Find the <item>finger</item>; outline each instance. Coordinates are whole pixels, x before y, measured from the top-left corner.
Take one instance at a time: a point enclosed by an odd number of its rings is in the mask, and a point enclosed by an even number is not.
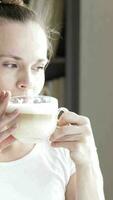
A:
[[[87,128],[89,127],[83,125],[83,126],[72,125],[69,125],[65,126],[57,127],[54,134],[51,135],[50,140],[53,141],[57,139],[61,139],[59,138],[69,135],[69,136],[71,135],[75,135],[76,138],[77,135],[81,137],[85,137],[85,135],[88,135],[90,131],[91,130]]]
[[[76,145],[78,145],[78,143],[76,142],[69,142],[65,141],[67,142],[53,142],[52,141],[51,146],[56,148],[59,147],[57,148],[61,147],[69,149],[72,151],[74,148],[75,150]]]
[[[2,129],[6,126],[8,126],[8,124],[13,123],[14,120],[18,120],[18,119],[20,116],[20,114],[18,110],[16,110],[14,111],[8,115],[7,115],[3,118],[0,120],[0,129]]]
[[[0,90],[0,102],[2,102],[2,99],[6,92],[2,90],[1,92]]]
[[[68,112],[69,110],[68,109],[64,107],[60,107],[58,110],[58,120],[64,112]]]
[[[5,114],[8,103],[9,99],[11,95],[11,94],[8,90],[7,92],[3,91],[2,95],[0,97],[0,116],[3,116]]]
[[[77,135],[73,134],[72,135],[68,135],[61,137],[58,138],[54,140],[51,141],[54,142],[67,142],[65,141],[70,142],[82,142],[84,138],[83,134],[75,134]]]
[[[68,124],[70,124],[83,125],[90,122],[88,118],[84,116],[82,116],[70,111],[65,111],[61,116],[58,121],[58,125],[61,126]]]
[[[3,102],[6,97],[10,97],[11,96],[11,92],[9,91],[2,91],[0,94],[0,104],[3,103]]]
[[[0,133],[0,143],[8,137],[10,136],[12,131],[14,131],[17,127],[16,123],[15,125],[14,123],[11,127],[6,130],[5,130],[1,132]]]
[[[14,116],[15,115],[20,114],[19,110],[17,109],[13,110],[15,111],[10,112],[6,112],[6,117],[9,118]]]
[[[5,139],[1,144],[0,142],[0,150],[1,152],[14,142],[15,142],[16,139],[11,135],[9,137]]]

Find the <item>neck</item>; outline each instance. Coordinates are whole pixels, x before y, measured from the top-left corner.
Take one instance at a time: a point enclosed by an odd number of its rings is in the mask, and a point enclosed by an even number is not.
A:
[[[16,160],[21,158],[28,154],[33,148],[35,145],[33,144],[25,144],[20,142],[16,140],[16,141],[11,144],[6,148],[0,152],[0,162],[7,162]]]

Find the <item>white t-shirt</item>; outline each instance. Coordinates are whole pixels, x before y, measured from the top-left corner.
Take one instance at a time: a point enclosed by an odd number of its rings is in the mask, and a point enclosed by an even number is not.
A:
[[[22,158],[18,160],[9,162],[0,162],[0,199],[3,200],[64,200],[65,198],[65,193],[66,185],[68,184],[70,177],[75,171],[75,165],[71,159],[70,158],[69,152],[67,149],[61,148],[54,148],[49,145],[50,144],[45,143],[41,143],[36,145],[35,146],[31,152]]]

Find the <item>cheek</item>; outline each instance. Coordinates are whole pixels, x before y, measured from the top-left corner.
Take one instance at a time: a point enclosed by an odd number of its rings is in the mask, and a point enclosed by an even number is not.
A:
[[[15,76],[10,76],[9,74],[5,75],[7,74],[2,74],[2,76],[0,76],[0,89],[5,90],[12,90],[14,88],[15,82]]]
[[[44,73],[42,73],[36,77],[34,87],[37,93],[40,93],[43,88],[45,81],[45,77]]]

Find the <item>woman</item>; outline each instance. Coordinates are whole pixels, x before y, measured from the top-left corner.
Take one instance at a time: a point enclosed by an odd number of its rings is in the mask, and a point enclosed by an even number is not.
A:
[[[58,127],[50,137],[51,145],[45,144],[25,144],[18,141],[11,134],[18,124],[19,113],[18,109],[9,114],[6,112],[7,106],[10,96],[20,95],[28,95],[35,89],[39,94],[42,89],[44,84],[44,75],[46,64],[47,66],[50,45],[48,37],[48,32],[43,23],[43,20],[38,18],[34,12],[24,6],[23,1],[19,0],[3,0],[0,4],[0,198],[3,200],[34,200],[38,199],[45,200],[92,200],[104,200],[103,186],[103,182],[94,140],[89,118],[78,115],[65,109],[58,122]],[[9,128],[5,129],[8,124]]]

